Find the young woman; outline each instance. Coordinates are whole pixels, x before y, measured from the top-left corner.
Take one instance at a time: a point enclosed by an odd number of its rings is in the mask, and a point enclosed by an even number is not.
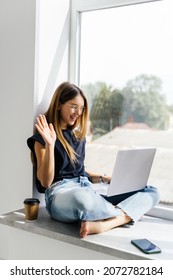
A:
[[[64,222],[69,222],[81,221],[80,234],[82,238],[90,234],[103,232],[130,222],[137,222],[141,217],[158,203],[159,197],[157,189],[153,187],[147,186],[141,191],[114,196],[109,199],[98,194],[93,189],[92,184],[101,180],[109,182],[110,177],[100,175],[85,170],[84,164],[86,136],[88,116],[88,108],[87,101],[81,89],[75,85],[68,82],[64,82],[56,89],[47,112],[43,115],[38,115],[35,134],[27,140],[28,145],[32,152],[33,159],[36,169],[36,175],[37,179],[40,183],[45,194],[46,207],[48,212],[53,219]]]

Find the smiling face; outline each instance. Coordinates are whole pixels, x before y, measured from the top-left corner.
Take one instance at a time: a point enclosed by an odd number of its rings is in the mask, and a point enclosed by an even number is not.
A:
[[[79,94],[77,96],[72,99],[71,99],[67,102],[63,104],[61,104],[59,109],[60,111],[60,118],[61,116],[60,123],[61,129],[66,129],[68,125],[69,126],[73,126],[75,123],[77,119],[83,112],[85,108],[84,107],[84,101],[83,97]]]

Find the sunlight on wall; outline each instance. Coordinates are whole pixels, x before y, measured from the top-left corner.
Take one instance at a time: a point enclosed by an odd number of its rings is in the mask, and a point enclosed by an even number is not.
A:
[[[51,2],[47,0],[42,0],[38,2],[37,11],[37,31],[36,36],[37,40],[36,49],[36,85],[35,92],[36,90],[35,103],[35,115],[42,113],[46,110],[49,103],[54,90],[61,81],[67,80],[68,66],[68,57],[69,23],[69,0],[64,1],[60,3],[59,1],[53,0]]]

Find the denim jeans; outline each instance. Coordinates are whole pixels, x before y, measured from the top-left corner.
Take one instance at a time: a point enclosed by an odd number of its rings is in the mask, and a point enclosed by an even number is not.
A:
[[[81,177],[77,178],[69,179],[64,179],[52,185],[51,187],[47,188],[45,194],[46,208],[51,217],[56,220],[64,222],[73,222],[81,220],[89,221],[93,221],[105,219],[121,215],[121,209],[130,217],[131,217],[133,222],[138,221],[142,216],[156,205],[159,201],[159,194],[156,188],[151,186],[147,186],[143,189],[139,191],[110,197],[105,197],[95,192],[92,187],[92,183],[89,181],[87,177]]]

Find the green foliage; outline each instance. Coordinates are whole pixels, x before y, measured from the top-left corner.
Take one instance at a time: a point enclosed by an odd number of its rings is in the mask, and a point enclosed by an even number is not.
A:
[[[105,84],[107,83],[99,82],[93,84],[89,84],[82,86],[82,90],[83,89],[87,97],[89,103],[90,113],[90,118],[91,124],[94,130],[94,134],[102,135],[110,131],[116,127],[121,125],[127,122],[130,117],[133,121],[139,123],[144,123],[152,128],[159,129],[166,129],[168,125],[169,117],[171,111],[173,111],[173,107],[167,107],[164,96],[162,94],[162,81],[158,77],[151,75],[145,75],[143,74],[128,82],[122,90],[116,89],[112,89],[112,87]]]
[[[132,80],[127,83],[122,92],[126,100],[126,108],[125,112],[126,118],[130,117],[136,122],[142,122],[153,128],[160,129],[166,129],[168,124],[169,116],[169,112],[168,107],[166,104],[164,96],[161,94],[162,86],[162,82],[158,77],[150,75],[141,75]]]
[[[103,83],[97,83],[96,87],[99,91],[95,91],[95,96],[92,103],[90,111],[90,118],[92,126],[94,129],[94,133],[100,135],[104,134],[108,132],[114,128],[120,125],[120,119],[123,111],[124,105],[124,98],[120,91],[116,89],[112,90],[111,87],[107,87],[107,85]],[[82,87],[85,92],[87,92],[87,99],[91,100],[91,91],[95,88],[90,85],[87,87]]]
[[[173,114],[173,105],[170,105],[169,108],[169,112]]]
[[[81,87],[85,94],[85,95],[87,98],[88,103],[89,107],[89,110],[90,112],[93,105],[94,100],[95,98],[100,92],[101,91],[107,88],[107,87],[106,83],[100,82],[96,82],[95,84],[91,84],[91,83],[83,85]]]

